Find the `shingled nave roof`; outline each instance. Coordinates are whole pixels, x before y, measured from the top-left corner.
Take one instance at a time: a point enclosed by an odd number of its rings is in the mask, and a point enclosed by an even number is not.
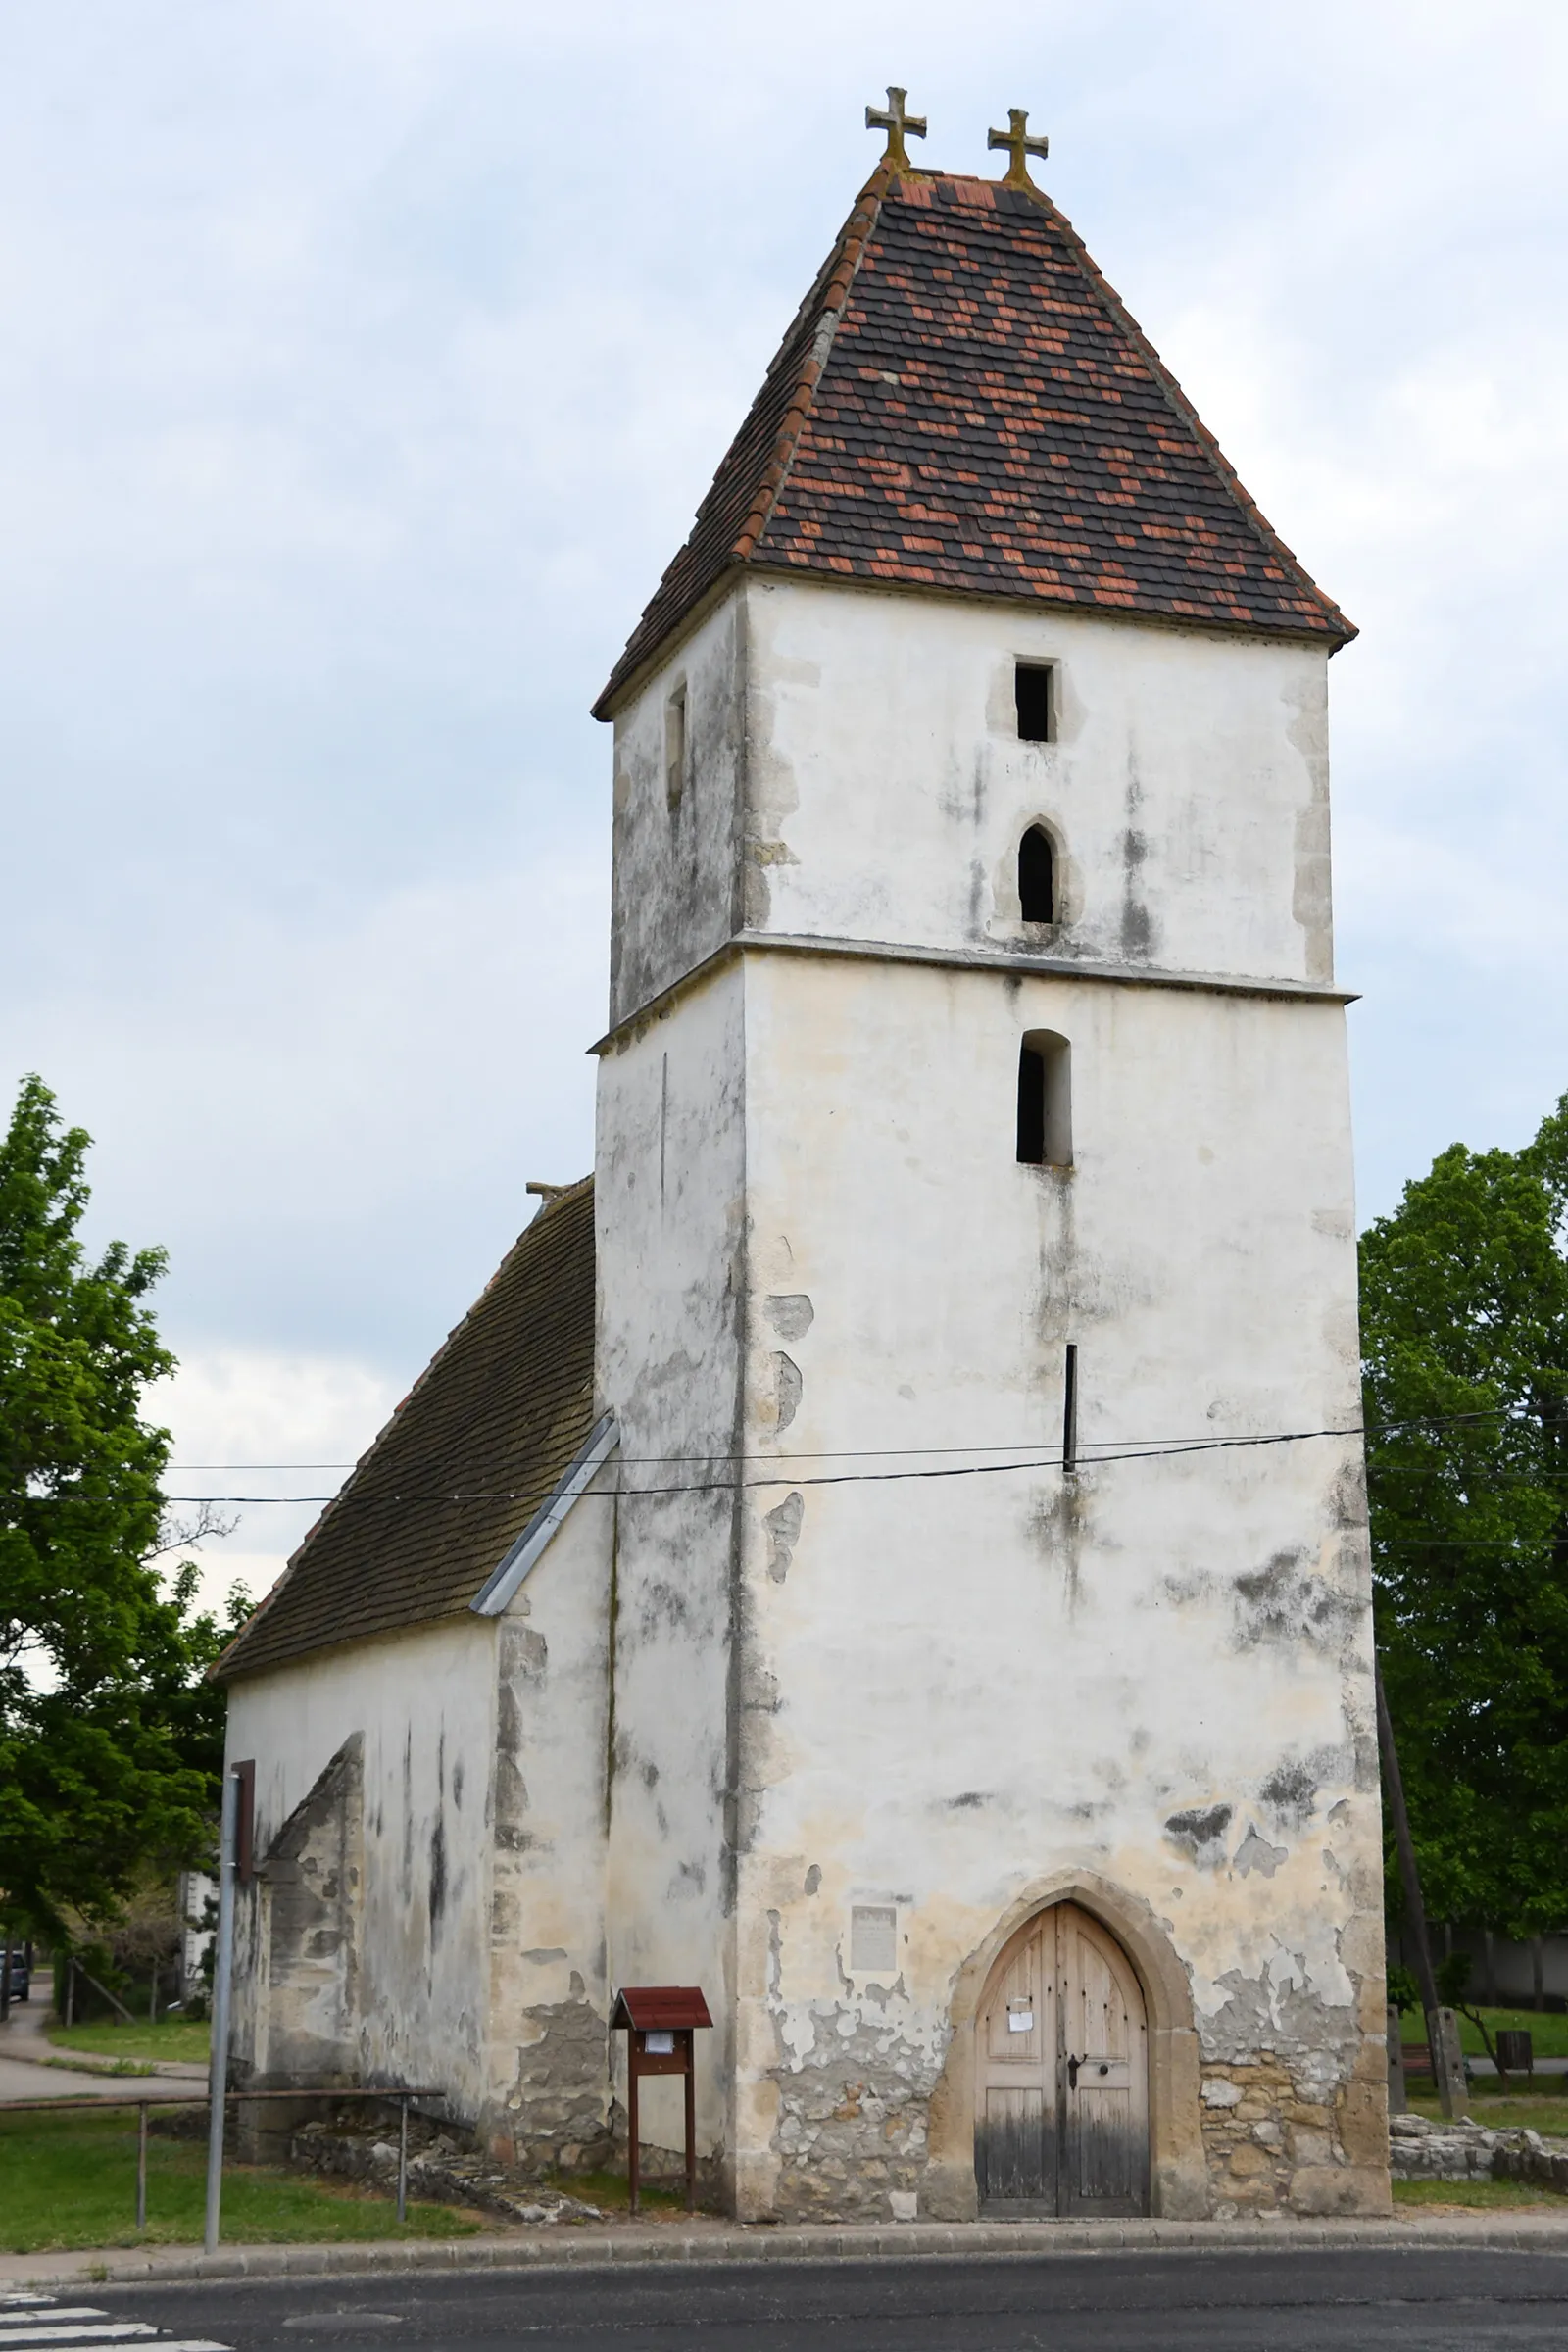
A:
[[[278,1582],[228,1648],[215,1673],[224,1681],[271,1669],[320,1649],[467,1613],[480,1589],[555,1489],[588,1438],[594,1421],[595,1254],[593,1181],[588,1177],[548,1200],[294,1554]]]
[[[884,161],[867,184],[783,343],[700,509],[691,535],[664,574],[595,709],[608,717],[623,691],[726,576],[739,569],[1009,600],[1342,644],[1356,632],[1263,518],[1189,402],[1059,211],[1033,187],[897,168]]]

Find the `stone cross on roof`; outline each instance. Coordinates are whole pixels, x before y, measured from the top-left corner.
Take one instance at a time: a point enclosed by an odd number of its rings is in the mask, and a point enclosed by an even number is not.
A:
[[[887,129],[887,145],[882,160],[906,171],[912,169],[905,144],[906,133],[924,139],[927,132],[927,118],[906,112],[906,90],[890,84],[887,89],[888,106],[886,110],[876,110],[868,106],[865,111],[865,126]]]
[[[993,128],[988,132],[988,149],[1007,151],[1010,162],[1002,184],[1030,189],[1036,187],[1028,172],[1026,157],[1031,154],[1043,159],[1049,154],[1049,140],[1044,136],[1029,136],[1026,131],[1027,109],[1009,108],[1009,130],[1005,132]]]

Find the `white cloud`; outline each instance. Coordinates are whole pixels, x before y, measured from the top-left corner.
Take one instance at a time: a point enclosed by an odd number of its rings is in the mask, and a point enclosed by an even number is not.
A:
[[[168,1483],[174,1518],[192,1519],[191,1502],[214,1496],[234,1533],[197,1546],[204,1600],[216,1607],[236,1581],[259,1597],[269,1589],[321,1507],[318,1501],[267,1501],[246,1506],[232,1498],[329,1496],[389,1417],[399,1394],[383,1373],[368,1364],[325,1356],[229,1348],[189,1355],[172,1378],[155,1384],[146,1398],[146,1416],[172,1430],[174,1442]]]
[[[270,8],[56,0],[0,27],[0,736],[9,903],[0,944],[0,1087],[35,1065],[97,1137],[95,1225],[172,1247],[165,1319],[187,1363],[324,1364],[405,1388],[526,1218],[525,1178],[578,1174],[591,1154],[591,1040],[604,1018],[609,749],[586,712],[874,153],[859,113],[895,74],[932,120],[924,160],[986,172],[985,128],[1024,102],[1054,145],[1045,176],[1206,416],[1262,506],[1365,632],[1334,664],[1342,974],[1353,988],[1363,1194],[1370,1208],[1451,1136],[1515,1141],[1565,1082],[1560,900],[1568,435],[1562,414],[1568,16],[1541,0],[1244,11],[1231,0],[981,0],[960,17],[933,0],[844,10],[803,0],[789,23],[710,0],[591,0],[566,15],[536,0],[281,0]]]

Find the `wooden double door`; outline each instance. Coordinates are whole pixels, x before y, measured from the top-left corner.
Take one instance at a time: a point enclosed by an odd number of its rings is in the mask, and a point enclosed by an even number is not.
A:
[[[1013,1937],[993,1968],[977,2021],[976,2167],[982,2211],[1060,2216],[1125,2215],[1147,2213],[1149,2200],[1148,2036],[1143,1993],[1126,1955],[1099,1923],[1068,1902],[1041,1913]]]

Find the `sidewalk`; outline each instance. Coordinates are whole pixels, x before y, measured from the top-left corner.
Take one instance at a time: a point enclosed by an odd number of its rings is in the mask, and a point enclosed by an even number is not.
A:
[[[1359,2248],[1534,2251],[1568,2255],[1568,2212],[1467,2213],[1372,2221],[1182,2223],[1152,2220],[1000,2224],[778,2228],[701,2220],[557,2228],[535,2233],[365,2244],[235,2246],[207,2257],[191,2248],[109,2249],[0,2256],[0,2288],[42,2290],[74,2285],[367,2275],[417,2271],[585,2269],[652,2263],[680,2265],[869,2262],[1229,2250],[1288,2252]]]
[[[53,2015],[46,2003],[13,2004],[8,2022],[0,2030],[0,2101],[62,2097],[146,2096],[150,2101],[177,2098],[194,2085],[204,2090],[207,2082],[207,2067],[180,2061],[160,2065],[154,2075],[134,2076],[113,2073],[110,2062],[96,2066],[90,2056],[73,2052],[69,2068],[55,2063],[59,2055],[45,2035],[45,2020]]]

